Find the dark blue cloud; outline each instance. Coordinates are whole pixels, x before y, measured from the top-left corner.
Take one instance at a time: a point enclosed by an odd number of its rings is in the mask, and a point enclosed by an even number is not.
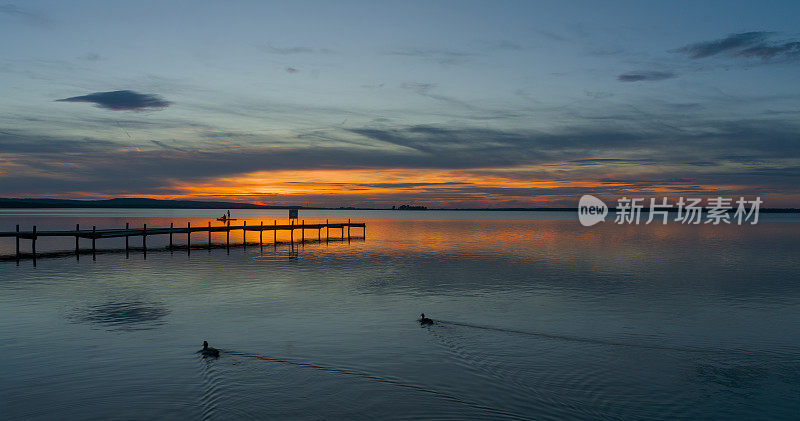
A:
[[[119,90],[121,91],[97,92],[86,95],[67,98],[56,100],[60,102],[85,102],[94,103],[99,107],[114,110],[142,110],[151,108],[162,109],[172,104],[157,95],[151,94],[143,94],[128,90]]]
[[[751,47],[740,51],[737,55],[748,57],[758,57],[764,60],[769,60],[780,56],[789,57],[796,57],[800,56],[800,42],[794,41],[771,45],[767,45],[763,44]]]
[[[731,34],[724,38],[716,40],[690,44],[672,51],[672,52],[688,54],[690,58],[695,59],[708,57],[723,53],[734,51],[761,43],[766,40],[770,33],[762,31],[754,31],[735,34]]]
[[[41,13],[36,11],[21,8],[13,4],[0,5],[0,14],[23,20],[29,23],[40,25],[49,23],[48,18]]]
[[[624,82],[651,81],[659,81],[674,78],[678,75],[672,72],[654,71],[638,71],[636,72],[629,72],[618,76],[618,80]]]
[[[463,63],[476,55],[475,53],[451,49],[419,48],[408,48],[406,49],[400,49],[389,52],[390,55],[413,57],[438,63],[442,65],[454,65]]]
[[[327,48],[316,48],[304,46],[282,47],[277,47],[270,44],[259,46],[259,48],[266,52],[271,54],[286,55],[301,54],[318,53],[329,54],[334,52]]]
[[[792,40],[775,42],[768,40],[774,33],[763,31],[753,31],[729,35],[721,39],[691,44],[671,51],[671,52],[687,54],[692,59],[698,59],[723,54],[742,57],[756,57],[766,61],[781,57],[787,58],[800,56],[800,42]]]

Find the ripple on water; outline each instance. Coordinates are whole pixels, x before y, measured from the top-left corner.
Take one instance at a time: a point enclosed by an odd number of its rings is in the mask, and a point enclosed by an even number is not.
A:
[[[73,323],[87,323],[103,327],[109,330],[144,330],[156,328],[166,323],[164,319],[170,312],[163,303],[155,302],[130,301],[113,301],[93,306],[82,309],[77,309],[68,317]]]

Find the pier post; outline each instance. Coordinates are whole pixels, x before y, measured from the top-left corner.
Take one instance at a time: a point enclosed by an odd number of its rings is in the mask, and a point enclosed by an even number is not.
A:
[[[173,246],[173,226],[174,228],[173,222],[170,223],[169,242],[169,249],[172,250]]]
[[[92,229],[92,251],[93,259],[95,259],[96,249],[96,226],[93,226]]]
[[[80,235],[79,237],[80,225],[76,223],[76,229],[75,227],[76,232],[75,239],[75,251],[77,259],[79,260],[80,254],[79,247],[79,243]]]
[[[304,238],[305,224],[304,220],[301,220],[301,240],[301,244],[304,244]]]
[[[243,233],[243,245],[245,249],[246,247],[246,221],[243,221],[243,229],[242,227]]]
[[[226,247],[229,254],[230,251],[230,222],[228,219],[226,222]]]
[[[36,256],[36,248],[37,232],[37,228],[34,224],[33,228],[32,245],[32,251],[34,259],[34,263],[35,262]]]
[[[191,227],[190,222],[187,222],[187,254],[190,254],[191,248]]]
[[[37,259],[36,249],[37,229],[35,225],[34,224],[33,229],[32,245],[33,259],[33,266],[36,267],[36,257]]]
[[[326,219],[326,242],[328,241],[329,237],[329,221],[330,220]]]
[[[348,224],[347,231],[348,241],[350,238],[350,227],[351,229],[350,225],[351,221],[348,217]]]
[[[277,244],[277,220],[274,220],[274,227],[273,231],[274,235],[274,241],[273,239],[274,244]]]
[[[147,223],[143,224],[143,233],[142,237],[143,237],[142,241],[143,247],[144,252],[146,253],[147,246],[146,245],[147,227]]]
[[[293,249],[293,237],[294,227],[293,220],[290,220],[290,242]]]
[[[15,235],[16,241],[16,257],[18,261],[20,257],[20,248],[19,250],[20,239],[19,234],[20,230],[20,226],[18,223],[16,226],[16,237]]]
[[[209,220],[208,225],[208,247],[210,253],[211,247],[211,223]]]
[[[344,233],[345,229],[344,224],[342,224],[341,229],[341,239],[344,240]]]
[[[263,248],[263,221],[260,221],[259,241],[260,246]]]
[[[129,250],[129,237],[127,234],[125,237],[125,245],[126,255]],[[129,224],[130,223],[126,222],[125,226],[126,234],[129,228]]]

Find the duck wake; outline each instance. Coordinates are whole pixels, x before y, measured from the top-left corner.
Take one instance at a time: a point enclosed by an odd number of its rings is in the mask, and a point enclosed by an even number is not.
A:
[[[652,349],[656,349],[686,352],[701,352],[705,353],[712,352],[730,352],[721,350],[695,347],[683,347],[664,345],[640,343],[618,341],[580,337],[571,336],[529,331],[482,325],[461,322],[441,320],[436,320],[435,322],[442,325],[446,325],[457,326],[515,334],[533,336],[550,339],[604,345]]]
[[[201,365],[204,389],[201,397],[202,419],[207,420],[213,419],[218,411],[218,404],[221,399],[221,378],[217,371],[213,360],[200,357],[199,362]]]
[[[446,400],[465,405],[480,410],[507,417],[511,419],[528,420],[529,418],[498,409],[475,403],[464,400],[456,396],[443,392],[417,385],[407,383],[397,380],[373,375],[353,370],[336,368],[312,363],[294,361],[281,358],[246,352],[242,352],[233,350],[219,350],[225,354],[268,361],[275,363],[285,364],[309,368],[339,374],[360,377],[366,379],[409,389],[437,396]]]

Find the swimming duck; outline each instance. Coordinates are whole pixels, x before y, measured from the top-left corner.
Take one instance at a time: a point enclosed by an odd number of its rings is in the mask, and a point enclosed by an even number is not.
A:
[[[198,352],[205,356],[208,356],[219,357],[220,353],[218,349],[211,347],[208,346],[208,342],[204,340],[203,345],[203,349],[199,351]]]
[[[422,313],[420,318],[419,321],[421,325],[430,325],[434,324],[433,320],[429,318],[426,317],[424,313]]]

